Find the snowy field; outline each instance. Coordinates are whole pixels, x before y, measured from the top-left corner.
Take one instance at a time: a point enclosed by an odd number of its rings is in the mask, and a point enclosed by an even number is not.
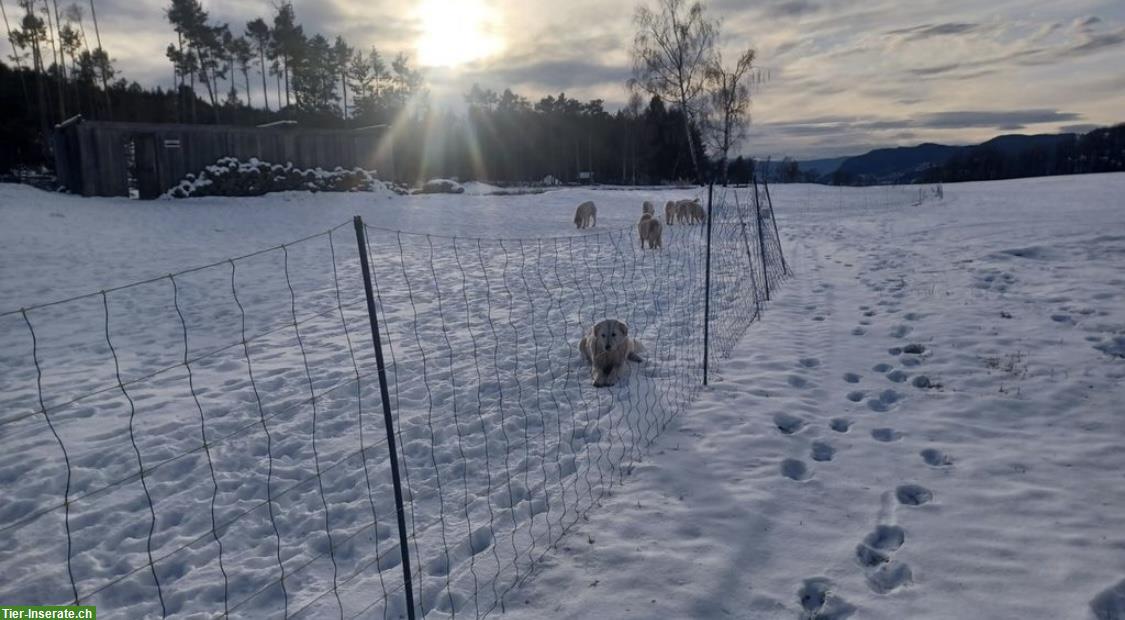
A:
[[[402,582],[379,394],[350,212],[364,214],[385,342],[408,503],[409,535],[421,608],[430,615],[488,614],[544,553],[628,472],[647,446],[696,395],[701,381],[704,243],[702,226],[670,226],[661,252],[640,250],[634,226],[642,198],[664,198],[656,193],[573,191],[514,197],[449,196],[281,195],[258,200],[159,202],[141,206],[117,200],[92,203],[13,188],[14,221],[31,237],[37,213],[86,242],[91,228],[138,236],[145,227],[158,246],[179,258],[95,256],[138,250],[126,241],[95,244],[84,265],[117,260],[142,264],[138,284],[88,294],[89,281],[76,280],[75,299],[2,315],[2,428],[24,448],[0,458],[0,469],[13,501],[0,515],[0,529],[10,540],[0,560],[9,570],[3,595],[40,601],[84,601],[140,615],[325,615],[398,617],[402,611]],[[717,210],[712,267],[712,352],[728,352],[756,314],[754,276],[748,270],[747,251],[761,264],[756,228],[744,238],[733,209]],[[574,347],[585,329],[605,316],[623,319],[646,347],[647,363],[613,390],[595,390]],[[590,197],[602,204],[599,227],[577,234],[570,221],[575,204]],[[57,224],[96,210],[95,220],[74,229]],[[218,220],[237,224],[235,240],[216,233]],[[312,217],[305,229],[282,230],[291,216]],[[254,231],[271,221],[278,238]],[[269,249],[269,244],[301,235],[307,238]],[[26,243],[22,252],[43,252],[41,243]],[[42,258],[20,265],[41,273]],[[60,277],[76,274],[74,258]],[[228,262],[224,254],[250,253]]]
[[[149,284],[31,312],[48,411],[96,388],[106,391],[69,406],[56,426],[74,461],[70,481],[55,439],[37,410],[39,392],[27,326],[19,313],[0,319],[0,423],[11,450],[0,461],[6,504],[0,511],[0,599],[62,604],[72,600],[65,526],[72,534],[73,577],[85,602],[147,616],[210,617],[245,599],[232,616],[399,616],[402,581],[382,459],[355,459],[385,442],[355,271],[352,214],[384,229],[507,240],[468,244],[369,230],[382,307],[400,355],[437,341],[447,357],[421,366],[400,358],[393,402],[405,411],[400,448],[410,469],[437,475],[413,482],[422,606],[434,617],[504,611],[511,617],[972,618],[1125,618],[1125,281],[1125,174],[945,186],[945,199],[916,205],[918,188],[846,189],[799,185],[771,187],[787,258],[794,274],[715,371],[710,388],[695,390],[695,339],[670,337],[696,329],[690,315],[699,296],[699,227],[668,229],[660,257],[621,251],[609,229],[630,230],[642,201],[690,197],[694,192],[567,190],[520,196],[277,195],[264,198],[144,203],[60,196],[0,185],[0,313],[240,256],[343,224],[331,235],[182,276]],[[614,390],[593,390],[567,341],[610,310],[627,317],[653,350],[644,370]],[[745,330],[746,282],[737,278],[744,257],[729,237],[718,260],[720,335]],[[453,351],[476,345],[497,375],[435,394],[425,387],[471,371]],[[517,454],[509,469],[534,476],[475,495],[482,461],[495,454]],[[599,204],[598,229],[574,231],[572,206],[589,198]],[[238,345],[156,377],[143,378],[143,369],[168,367],[240,341],[252,334],[250,352]],[[215,562],[214,522],[253,510],[222,534],[224,563]],[[555,328],[496,336],[485,316],[509,325],[526,322]],[[518,355],[544,342],[545,368],[521,367]],[[471,419],[434,424],[431,415],[460,405]],[[489,283],[458,300],[462,272]],[[69,480],[69,496],[90,494],[89,506],[57,507]],[[612,266],[594,281],[573,275],[590,262]],[[542,555],[529,580],[511,593],[504,587]],[[177,457],[199,445],[201,419],[216,446]],[[155,472],[106,488],[137,471],[138,458]],[[518,534],[494,541],[483,522]],[[316,393],[320,427],[304,405]],[[566,527],[571,530],[552,551],[544,545]],[[434,308],[433,287],[453,306]],[[155,571],[168,600],[156,600]],[[281,565],[288,588],[274,587]]]

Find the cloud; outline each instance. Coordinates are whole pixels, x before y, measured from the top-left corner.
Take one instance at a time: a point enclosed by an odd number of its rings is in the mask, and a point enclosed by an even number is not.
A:
[[[554,61],[549,60],[511,67],[498,67],[466,74],[465,79],[507,86],[529,85],[557,90],[563,90],[578,87],[587,87],[603,84],[615,84],[624,85],[631,74],[631,67],[626,66],[608,65],[582,60],[564,60]]]
[[[985,127],[991,127],[1000,129],[1021,128],[1026,125],[1077,120],[1082,118],[1081,114],[1048,109],[1028,109],[1024,110],[998,111],[961,111],[939,112],[922,115],[916,122],[918,126],[936,129],[955,129]]]
[[[1083,56],[1101,51],[1109,48],[1118,46],[1125,42],[1125,28],[1112,32],[1089,35],[1084,42],[1065,49],[1061,51],[1061,56],[1070,58]]]
[[[767,15],[774,17],[795,17],[818,12],[821,7],[816,3],[806,0],[789,0],[771,5],[769,5],[766,10]]]
[[[909,70],[912,74],[920,76],[927,76],[947,73],[955,70],[961,67],[960,63],[952,63],[950,64],[912,69]]]
[[[963,34],[976,31],[980,28],[980,24],[970,23],[951,23],[930,24],[908,28],[893,30],[886,33],[890,35],[903,35],[909,41],[925,39],[933,37]]]

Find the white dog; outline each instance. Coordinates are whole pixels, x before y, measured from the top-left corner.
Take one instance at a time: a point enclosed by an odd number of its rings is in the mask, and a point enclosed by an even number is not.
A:
[[[693,223],[704,223],[706,219],[706,212],[698,201],[694,201],[690,203],[690,216]]]
[[[645,212],[638,223],[638,232],[642,249],[647,241],[649,249],[654,249],[662,247],[662,226],[659,220]]]
[[[596,206],[592,201],[587,201],[580,204],[576,209],[574,220],[576,227],[580,229],[596,226],[596,217],[597,213]]]
[[[580,341],[579,346],[584,358],[592,367],[593,383],[594,387],[605,387],[615,385],[620,378],[626,366],[626,361],[644,362],[638,354],[644,350],[639,342],[629,337],[627,323],[613,319],[606,319],[595,324]]]
[[[704,221],[705,217],[705,213],[698,199],[692,199],[690,200],[684,200],[676,201],[676,215],[679,222],[682,223],[692,224]]]
[[[665,209],[665,223],[670,226],[673,225],[678,213],[678,206],[676,201],[670,201],[672,200],[666,202]]]

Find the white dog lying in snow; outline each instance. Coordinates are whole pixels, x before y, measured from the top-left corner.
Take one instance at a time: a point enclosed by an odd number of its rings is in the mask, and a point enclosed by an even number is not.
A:
[[[644,362],[638,354],[645,350],[640,343],[628,335],[628,327],[625,322],[613,319],[606,319],[594,325],[580,341],[579,346],[585,360],[592,365],[593,383],[595,387],[614,386],[621,376],[627,361]]]

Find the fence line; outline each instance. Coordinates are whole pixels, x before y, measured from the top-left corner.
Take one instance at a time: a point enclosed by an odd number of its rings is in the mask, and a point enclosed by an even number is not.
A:
[[[769,193],[751,218],[737,193],[723,189],[713,195],[704,226],[666,223],[663,250],[643,250],[632,226],[579,236],[497,239],[421,235],[369,226],[356,219],[356,249],[338,245],[335,233],[348,224],[250,254],[93,293],[0,313],[0,406],[15,412],[0,423],[21,454],[0,456],[0,473],[11,485],[12,507],[0,511],[0,533],[12,542],[0,548],[1,596],[51,603],[95,604],[142,615],[311,616],[456,617],[483,617],[506,608],[508,596],[613,487],[623,482],[663,430],[696,399],[711,361],[725,357],[760,314],[765,295],[788,275]],[[644,347],[642,358],[613,388],[595,389],[575,347],[585,330],[604,317],[622,319]],[[373,347],[357,346],[351,337],[370,332]]]

